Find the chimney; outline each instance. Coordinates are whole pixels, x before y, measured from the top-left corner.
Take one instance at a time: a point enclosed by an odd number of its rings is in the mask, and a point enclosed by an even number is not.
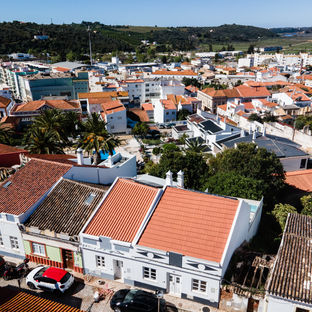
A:
[[[254,131],[252,137],[252,142],[255,143],[256,138],[257,134],[256,136],[257,132],[258,131]]]
[[[166,180],[165,184],[168,186],[172,186],[173,184],[172,172],[169,170],[166,174]]]
[[[77,151],[77,161],[78,165],[82,165],[84,164],[83,155],[83,150],[80,148],[78,148]]]
[[[181,188],[184,188],[184,172],[180,170],[177,175],[177,186]]]
[[[242,129],[241,128],[240,137],[245,137],[245,131]]]

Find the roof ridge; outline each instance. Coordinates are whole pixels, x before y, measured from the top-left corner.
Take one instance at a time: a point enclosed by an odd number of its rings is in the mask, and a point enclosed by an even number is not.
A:
[[[74,166],[69,164],[57,162],[49,160],[37,158],[31,158],[31,155],[30,158],[31,160],[29,161],[38,161],[47,163],[60,165],[61,166],[72,167]]]
[[[85,184],[90,182],[87,182],[77,181],[65,178],[62,178],[63,181],[68,182],[75,184],[76,184],[89,188],[93,189],[94,188],[98,190],[98,191],[107,192],[104,190],[100,188],[102,187],[92,186],[87,184]],[[90,184],[94,184],[92,183],[90,183]],[[96,183],[95,185],[97,185]]]

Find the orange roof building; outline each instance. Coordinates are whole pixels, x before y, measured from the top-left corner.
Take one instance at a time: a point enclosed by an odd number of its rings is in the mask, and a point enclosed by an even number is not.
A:
[[[131,285],[140,287],[168,289],[170,293],[180,296],[183,288],[183,294],[196,301],[217,307],[220,295],[220,284],[234,251],[245,241],[249,241],[256,232],[261,217],[262,201],[244,200],[189,190],[173,186],[171,173],[167,172],[166,181],[155,177],[151,177],[139,183],[132,180],[119,178],[108,192],[104,200],[81,234],[85,268],[85,272],[103,276],[112,279],[120,279]],[[173,283],[178,287],[174,289],[170,288]],[[180,180],[182,172],[177,175]]]
[[[297,188],[298,189],[308,192],[312,192],[312,169],[306,169],[308,170],[303,170],[288,172],[286,172],[286,183]]]

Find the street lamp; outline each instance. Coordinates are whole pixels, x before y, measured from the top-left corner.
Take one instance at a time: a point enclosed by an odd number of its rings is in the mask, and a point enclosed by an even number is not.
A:
[[[160,312],[160,301],[163,297],[164,294],[162,290],[156,290],[155,293],[157,297],[158,301],[158,312]]]

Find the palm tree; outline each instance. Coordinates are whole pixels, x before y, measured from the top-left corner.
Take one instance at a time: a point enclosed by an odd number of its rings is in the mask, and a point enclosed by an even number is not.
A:
[[[194,140],[187,141],[187,147],[188,145],[187,151],[198,153],[203,153],[205,151],[206,147],[204,144],[199,141],[199,138],[197,138]]]
[[[64,154],[62,144],[59,140],[56,134],[53,130],[35,127],[30,127],[28,131],[25,136],[25,148],[31,152],[29,153],[38,154]]]
[[[88,152],[91,153],[95,152],[96,157],[94,165],[98,165],[101,161],[100,151],[109,153],[109,155],[113,155],[114,148],[120,145],[119,139],[109,133],[106,129],[106,123],[100,119],[98,114],[93,113],[82,126],[84,130],[82,137],[79,141],[78,146],[82,148]]]
[[[48,131],[49,130],[55,134],[55,138],[56,136],[60,142],[61,140],[65,146],[68,142],[68,137],[65,130],[64,123],[64,114],[62,111],[55,109],[48,109],[44,111],[43,110],[42,114],[36,117],[33,123],[33,127]]]
[[[11,139],[14,133],[14,132],[11,128],[7,126],[3,123],[0,122],[0,143],[5,144],[10,144]]]

